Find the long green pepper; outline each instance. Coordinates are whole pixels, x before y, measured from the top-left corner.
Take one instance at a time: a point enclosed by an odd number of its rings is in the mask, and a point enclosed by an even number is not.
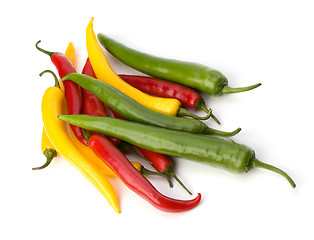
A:
[[[134,50],[100,33],[97,36],[97,37],[101,45],[116,58],[125,64],[137,70],[154,77],[182,84],[204,92],[210,95],[218,95],[242,92],[251,90],[261,85],[260,83],[248,87],[232,88],[228,86],[228,80],[223,74],[216,70],[206,66],[196,63],[158,57]]]
[[[176,157],[184,158],[209,164],[236,173],[247,172],[253,167],[260,167],[278,173],[287,179],[294,189],[296,185],[287,173],[271,165],[261,162],[255,158],[255,152],[248,147],[230,140],[209,136],[167,129],[114,118],[90,116],[86,115],[60,115],[59,118],[69,123],[85,129],[102,133],[125,141],[145,149]]]
[[[224,132],[210,128],[202,122],[196,119],[191,119],[180,117],[174,117],[153,111],[141,105],[129,97],[108,84],[83,74],[72,73],[65,76],[61,81],[71,80],[95,95],[107,105],[124,118],[133,121],[156,126],[171,129],[183,131],[208,135],[233,136],[238,133],[241,129],[239,128],[232,132]]]

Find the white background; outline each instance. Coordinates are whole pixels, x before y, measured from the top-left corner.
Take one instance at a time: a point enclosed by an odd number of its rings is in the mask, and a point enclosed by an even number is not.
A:
[[[313,137],[314,43],[313,25],[314,17],[311,1],[161,1],[62,1],[29,1],[8,2],[0,9],[1,27],[1,113],[2,122],[1,133],[0,216],[1,222],[0,239],[106,239],[113,234],[114,238],[143,239],[185,239],[199,237],[205,239],[313,239],[313,190],[314,180]],[[75,169],[62,158],[56,159],[46,170],[32,172],[31,167],[40,165],[45,161],[40,149],[42,127],[40,106],[43,93],[47,87],[53,85],[53,79],[47,76],[40,78],[37,74],[46,69],[55,70],[48,57],[36,50],[34,46],[38,40],[42,40],[41,46],[47,50],[64,52],[70,40],[76,47],[78,70],[80,72],[87,55],[85,44],[85,28],[93,15],[95,33],[102,32],[136,49],[159,56],[197,62],[216,68],[228,76],[230,87],[239,87],[262,82],[262,86],[250,92],[218,97],[204,96],[208,104],[223,123],[220,127],[211,120],[205,122],[212,127],[228,131],[242,126],[242,132],[232,139],[256,150],[257,158],[281,168],[289,173],[298,185],[294,190],[282,176],[261,169],[252,169],[249,173],[238,175],[187,160],[176,159],[176,173],[193,192],[193,198],[198,192],[202,193],[202,202],[194,209],[184,213],[174,214],[164,213],[155,209],[128,189],[117,179],[110,179],[118,194],[122,214],[116,214],[97,190]],[[175,183],[174,189],[170,189],[165,181],[155,178],[149,178],[158,189],[166,195],[181,199],[192,198]],[[138,73],[125,66],[106,53],[113,68],[119,73]]]

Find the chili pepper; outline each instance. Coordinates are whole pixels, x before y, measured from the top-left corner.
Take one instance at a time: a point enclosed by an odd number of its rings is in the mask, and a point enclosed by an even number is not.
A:
[[[42,169],[48,166],[55,157],[57,157],[58,153],[57,152],[54,148],[49,139],[44,128],[43,129],[42,134],[41,149],[43,153],[46,158],[46,163],[39,167],[32,168],[33,170],[37,170]],[[65,54],[69,59],[72,63],[74,66],[75,64],[75,50],[74,46],[72,42],[70,42],[66,50]],[[64,91],[61,79],[59,81],[59,87]],[[40,76],[42,75],[41,73]]]
[[[68,45],[68,46],[65,52],[65,56],[69,59],[73,66],[75,67],[75,50],[74,46],[72,42],[71,41]],[[59,79],[59,85],[62,91],[63,90],[64,92],[64,89],[61,79]]]
[[[63,82],[63,83],[65,91],[65,96],[67,101],[68,111],[69,114],[80,114],[81,110],[81,96],[80,87],[76,84],[71,81]],[[36,44],[36,48],[40,51],[50,56],[52,63],[54,64],[58,71],[60,78],[62,78],[66,75],[70,73],[75,73],[76,71],[74,67],[71,62],[64,54],[56,52],[50,52],[43,49],[38,46],[38,44],[42,41],[38,41]],[[83,144],[87,145],[86,139],[84,137],[81,129],[75,126],[70,125],[75,135]]]
[[[239,128],[232,132],[224,132],[210,128],[205,124],[198,120],[185,118],[175,117],[155,112],[139,104],[135,101],[113,87],[103,82],[85,75],[74,73],[70,73],[61,80],[64,81],[71,80],[89,91],[95,95],[100,99],[108,106],[124,118],[129,120],[162,127],[184,131],[196,133],[209,134],[213,134],[225,136],[231,136],[237,134],[241,129]]]
[[[165,155],[158,153],[145,149],[139,147],[134,145],[135,148],[141,153],[144,160],[149,161],[156,170],[166,176],[170,186],[171,187],[173,186],[171,181],[170,178],[171,177],[175,178],[180,185],[190,194],[192,194],[191,193],[175,174],[174,172],[173,165],[170,159]],[[124,121],[124,118],[122,117],[117,113],[111,109],[112,112],[114,117],[119,119],[123,119]]]
[[[170,98],[174,98],[179,100],[183,106],[189,107],[190,109],[197,110],[202,110],[209,114],[209,109],[206,108],[204,99],[202,97],[198,92],[193,89],[187,87],[183,85],[151,77],[131,75],[126,75],[120,74],[119,77],[131,85],[148,94],[160,97]],[[211,117],[219,124],[220,124],[219,120],[211,113]]]
[[[143,53],[127,47],[116,41],[100,33],[96,35],[101,45],[107,49],[111,54],[125,64],[139,71],[154,77],[179,83],[199,90],[211,95],[220,95],[241,92],[251,90],[261,85],[260,83],[251,86],[239,88],[232,88],[228,86],[228,80],[223,74],[218,71],[203,65],[195,63],[163,58],[158,57]]]
[[[91,93],[87,90],[83,88],[81,88],[82,100],[82,114],[84,114],[96,116],[101,116],[108,117],[104,104],[100,99],[93,94]],[[83,68],[82,73],[91,77],[96,78],[93,69],[89,60],[89,58],[88,57]],[[113,138],[109,136],[108,139],[114,143],[114,145],[118,145],[120,141],[119,139],[115,138]],[[97,134],[95,131],[93,134]]]
[[[93,18],[91,18],[86,30],[86,42],[88,54],[90,60],[93,68],[98,79],[107,83],[114,87],[140,104],[154,111],[162,113],[173,116],[187,116],[202,119],[206,119],[210,117],[211,112],[204,117],[199,117],[189,112],[183,108],[181,108],[181,103],[176,99],[170,99],[155,97],[148,95],[133,87],[124,81],[114,72],[110,66],[106,57],[103,52],[101,47],[98,42],[93,29]]]
[[[84,156],[76,147],[68,133],[66,123],[58,119],[58,115],[62,114],[63,108],[65,101],[64,93],[62,91],[58,86],[58,81],[55,77],[56,87],[49,87],[45,92],[42,101],[42,105],[41,105],[44,127],[49,138],[55,149],[82,173],[100,192],[105,197],[109,203],[118,214],[120,211],[117,196],[114,189],[104,174],[102,170],[98,168],[99,166],[89,159]]]
[[[260,167],[278,173],[288,180],[292,187],[296,186],[292,179],[283,171],[271,165],[262,162],[256,159],[254,150],[246,146],[227,139],[220,138],[167,129],[119,119],[111,118],[96,117],[77,115],[68,115],[66,116],[59,116],[60,119],[72,124],[85,128],[85,129],[98,131],[105,134],[119,138],[134,145],[153,151],[176,157],[189,159],[205,163],[237,173],[247,172],[253,167]]]
[[[171,161],[166,155],[152,151],[143,148],[137,147],[139,146],[134,146],[145,158],[152,162],[152,166],[159,172],[162,173],[167,176],[172,177],[191,195],[192,194],[190,191],[182,182],[176,175],[174,172],[173,165]]]
[[[41,166],[39,167],[35,167],[31,169],[33,170],[39,170],[44,168],[48,166],[54,158],[58,156],[58,154],[54,147],[51,143],[46,133],[45,129],[43,129],[42,134],[41,144],[41,148],[42,152],[46,158],[46,162]]]
[[[145,176],[154,175],[164,177],[168,182],[170,187],[173,187],[172,183],[166,175],[158,172],[152,171],[148,169],[145,168],[141,163],[137,162],[131,162],[134,167],[142,174]]]
[[[98,157],[102,159],[118,176],[125,185],[134,192],[158,209],[162,211],[171,212],[181,212],[189,210],[197,206],[201,198],[200,194],[192,200],[179,200],[167,197],[156,190],[156,188],[139,172],[134,167],[124,155],[107,139],[99,135],[93,135],[88,138],[88,143],[90,147],[95,153]]]

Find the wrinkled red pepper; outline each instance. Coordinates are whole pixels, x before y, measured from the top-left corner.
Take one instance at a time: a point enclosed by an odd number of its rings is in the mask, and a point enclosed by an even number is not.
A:
[[[77,114],[81,113],[82,102],[81,95],[81,90],[80,86],[73,82],[69,80],[63,82],[65,91],[65,95],[68,109],[68,115]],[[56,52],[50,52],[38,47],[39,41],[36,44],[36,48],[40,51],[50,56],[52,62],[57,69],[60,79],[70,73],[76,73],[76,71],[70,60],[62,53]],[[81,128],[73,125],[70,125],[73,132],[79,141],[86,145],[88,144],[84,136]]]
[[[180,84],[164,80],[151,77],[132,75],[126,75],[122,74],[118,76],[134,87],[148,94],[160,97],[171,98],[175,98],[179,100],[183,106],[189,107],[190,109],[197,110],[202,110],[209,114],[209,110],[205,107],[205,102],[201,95],[195,90]],[[219,120],[212,114],[211,117],[219,124],[220,124]]]
[[[142,175],[116,147],[107,139],[99,135],[92,135],[88,140],[88,144],[95,154],[107,164],[117,175],[127,187],[147,201],[155,207],[160,210],[167,212],[181,212],[189,210],[197,206],[201,198],[201,194],[199,192],[198,196],[191,200],[179,200],[168,197],[158,192],[154,186]]]

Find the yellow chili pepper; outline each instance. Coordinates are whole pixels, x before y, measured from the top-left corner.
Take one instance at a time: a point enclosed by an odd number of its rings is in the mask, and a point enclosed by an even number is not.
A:
[[[176,116],[180,108],[181,104],[177,99],[155,97],[148,95],[133,87],[121,79],[113,70],[110,66],[108,61],[102,50],[93,30],[93,18],[91,18],[86,30],[86,42],[88,54],[91,63],[97,79],[101,80],[114,87],[123,93],[136,101],[140,104],[154,111],[162,113],[173,116]]]
[[[58,87],[49,87],[45,92],[42,101],[42,116],[44,124],[44,127],[49,138],[55,149],[82,173],[100,192],[107,200],[112,207],[118,214],[120,211],[117,196],[114,189],[111,184],[97,164],[85,157],[78,149],[73,142],[72,139],[68,133],[67,125],[57,117],[64,112],[64,103],[65,99],[63,91]],[[56,78],[56,85],[58,82]]]
[[[48,166],[54,158],[58,156],[58,154],[54,147],[51,143],[48,137],[44,128],[43,127],[41,143],[41,148],[42,152],[46,158],[46,162],[41,166],[39,167],[35,167],[31,169],[33,170],[39,170],[44,168]]]
[[[71,129],[70,130],[70,134],[72,138],[72,140],[75,145],[79,150],[85,157],[85,158],[89,159],[90,162],[93,162],[102,173],[107,175],[108,176],[117,176],[101,159],[96,156],[94,152],[90,149],[90,147],[85,145],[78,140]]]
[[[42,152],[46,158],[46,163],[39,167],[32,168],[33,170],[37,170],[42,169],[46,167],[50,164],[53,159],[53,158],[57,157],[58,154],[54,147],[51,143],[46,133],[44,127],[42,133],[41,148]],[[65,56],[69,58],[69,59],[75,67],[75,50],[74,46],[72,42],[71,41],[68,45],[67,50],[66,48]],[[59,85],[62,91],[64,91],[63,85],[61,79],[59,79]]]

